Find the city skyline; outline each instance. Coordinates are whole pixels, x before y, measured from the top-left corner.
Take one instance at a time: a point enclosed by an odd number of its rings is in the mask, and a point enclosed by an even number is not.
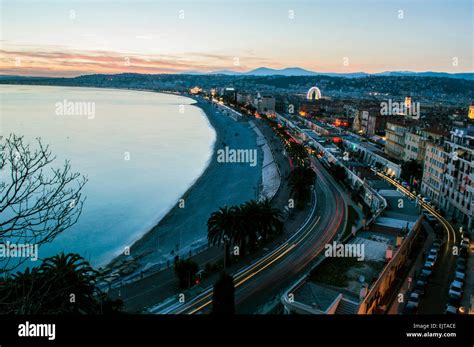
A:
[[[385,1],[381,3],[368,0],[363,2],[340,1],[335,4],[328,1],[281,1],[273,3],[264,1],[254,4],[248,1],[209,1],[197,4],[191,2],[139,1],[132,8],[129,1],[113,2],[106,1],[72,2],[67,4],[55,1],[24,2],[2,1],[2,31],[0,67],[0,74],[40,76],[68,77],[94,73],[119,73],[123,72],[156,73],[210,72],[220,70],[248,71],[263,66],[276,69],[298,67],[312,71],[344,73],[360,72],[375,73],[387,71],[440,71],[453,73],[472,72],[472,2],[462,0],[457,1],[458,6],[452,6],[449,1],[435,0],[428,5],[423,1]]]

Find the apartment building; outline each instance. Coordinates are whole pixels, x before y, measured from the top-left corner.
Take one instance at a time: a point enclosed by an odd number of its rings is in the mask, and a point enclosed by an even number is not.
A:
[[[406,132],[405,136],[404,149],[402,157],[403,160],[406,161],[416,160],[418,162],[422,162],[424,158],[425,152],[425,140],[421,133],[415,130],[416,131],[410,131]]]
[[[423,128],[425,129],[413,128],[405,133],[405,144],[404,151],[402,159],[405,161],[415,160],[421,164],[425,160],[426,146],[427,142],[430,141],[437,143],[441,141],[445,138],[449,137],[449,132],[445,130],[431,127],[432,128]]]
[[[405,119],[392,119],[387,121],[385,130],[386,136],[385,153],[390,157],[399,160],[403,160],[404,156],[405,148],[405,136],[406,134],[414,124],[413,122]]]
[[[254,99],[253,105],[257,110],[259,112],[271,112],[275,111],[275,99],[273,96],[267,95],[260,95],[260,93],[258,93],[256,97]]]
[[[450,139],[445,141],[445,150],[447,155],[447,159],[446,171],[443,177],[443,182],[441,203],[441,207],[447,214],[461,223],[468,226],[470,230],[473,226],[474,200],[474,126],[471,125],[466,128],[457,128],[452,131]]]
[[[421,187],[421,193],[432,200],[435,205],[442,206],[443,199],[442,198],[442,194],[443,180],[449,155],[445,152],[444,144],[427,141],[426,143],[422,182]]]

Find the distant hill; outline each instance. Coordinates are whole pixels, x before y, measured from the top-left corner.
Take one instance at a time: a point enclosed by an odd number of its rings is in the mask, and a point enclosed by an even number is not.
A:
[[[457,73],[435,72],[429,71],[425,72],[421,72],[401,71],[389,71],[385,72],[374,74],[380,76],[408,76],[431,77],[437,77],[456,78],[461,79],[474,80],[474,73]]]
[[[474,73],[457,73],[435,72],[428,71],[426,72],[398,71],[388,71],[380,73],[371,74],[363,72],[345,73],[317,72],[297,67],[293,67],[281,69],[275,69],[264,67],[260,67],[246,72],[241,72],[229,70],[220,70],[207,73],[200,73],[195,71],[191,72],[186,72],[186,74],[206,74],[219,75],[262,76],[317,76],[319,75],[336,77],[357,78],[371,76],[409,76],[432,77],[441,77],[461,79],[474,80]]]
[[[423,72],[401,71],[387,71],[379,73],[370,74],[365,72],[341,73],[321,72],[312,71],[297,67],[293,67],[281,69],[275,69],[264,67],[260,67],[246,72],[242,72],[230,70],[220,70],[209,72],[187,71],[174,75],[197,75],[201,76],[206,75],[245,76],[273,76],[296,77],[303,77],[324,76],[350,78],[361,78],[373,76],[390,77],[432,77],[458,79],[474,80],[474,73],[458,73],[436,72],[429,71]],[[0,80],[22,79],[25,78],[31,79],[32,78],[40,79],[49,77],[30,77],[22,76],[0,75]],[[114,74],[116,75],[134,75],[138,76],[146,74],[130,73]],[[91,75],[87,75],[79,76],[79,78],[85,76],[102,76],[99,74],[93,74]],[[163,74],[154,74],[158,76]]]

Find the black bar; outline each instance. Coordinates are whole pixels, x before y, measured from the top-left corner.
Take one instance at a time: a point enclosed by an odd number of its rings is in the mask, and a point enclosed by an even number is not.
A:
[[[441,344],[454,346],[467,345],[472,346],[474,342],[473,336],[474,320],[469,315],[445,316],[430,316],[426,315],[408,316],[381,316],[308,315],[216,316],[209,315],[189,316],[124,315],[118,316],[0,316],[0,345],[19,344],[23,345],[40,344],[124,344],[136,345],[149,343],[160,344],[207,344],[251,343],[266,344],[323,344],[404,345],[437,345]],[[26,322],[40,324],[55,323],[55,340],[49,341],[47,337],[18,337],[19,325]],[[407,333],[431,334],[436,333],[455,333],[456,337],[408,337]]]

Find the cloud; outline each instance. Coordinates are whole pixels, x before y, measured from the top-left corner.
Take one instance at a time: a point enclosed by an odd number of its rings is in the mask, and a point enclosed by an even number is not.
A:
[[[55,48],[51,50],[45,49],[28,49],[0,50],[0,72],[8,74],[50,76],[76,76],[88,73],[117,73],[126,72],[149,73],[180,73],[188,71],[199,71],[206,72],[224,69],[245,70],[264,64],[271,65],[269,61],[261,58],[250,56],[237,57],[223,54],[192,52],[179,55],[143,55],[132,53],[101,51],[81,51]],[[239,58],[239,66],[234,66],[235,58]]]

